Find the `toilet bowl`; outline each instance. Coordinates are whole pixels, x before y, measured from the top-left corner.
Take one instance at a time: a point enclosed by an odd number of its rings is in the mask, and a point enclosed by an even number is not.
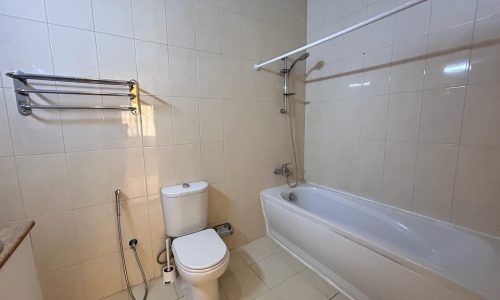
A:
[[[199,300],[219,300],[218,279],[226,270],[228,266],[230,256],[227,248],[223,241],[213,229],[207,229],[180,237],[175,239],[172,244],[172,251],[175,258],[177,269],[182,278],[191,284],[192,299]]]

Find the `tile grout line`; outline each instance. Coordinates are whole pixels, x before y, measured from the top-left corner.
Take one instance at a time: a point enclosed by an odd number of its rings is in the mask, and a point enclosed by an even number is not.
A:
[[[457,175],[459,170],[460,154],[462,146],[463,124],[466,106],[467,100],[468,88],[470,84],[470,73],[471,69],[472,55],[474,39],[474,35],[476,27],[477,19],[477,14],[479,5],[479,1],[476,1],[475,13],[474,14],[472,32],[470,43],[470,47],[468,57],[468,66],[466,82],[465,83],[464,100],[462,108],[462,112],[460,126],[460,132],[458,141],[457,146],[457,155],[455,163],[454,175],[453,182],[453,187],[451,195],[451,201],[449,215],[449,221],[453,223],[453,209],[455,201],[455,190],[457,183]]]

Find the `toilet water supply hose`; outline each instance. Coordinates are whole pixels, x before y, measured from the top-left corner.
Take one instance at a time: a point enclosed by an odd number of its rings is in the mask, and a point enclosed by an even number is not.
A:
[[[126,263],[122,239],[121,221],[120,194],[121,192],[118,188],[115,192],[116,215],[117,221],[117,226],[121,259],[124,275],[127,287],[128,293],[132,300],[136,300],[134,295],[129,281]],[[144,287],[144,295],[142,299],[145,300],[148,294],[148,283],[141,263],[139,257],[137,253],[137,243],[138,243],[137,239],[133,239],[129,241],[129,245],[133,252],[136,261],[142,276]]]

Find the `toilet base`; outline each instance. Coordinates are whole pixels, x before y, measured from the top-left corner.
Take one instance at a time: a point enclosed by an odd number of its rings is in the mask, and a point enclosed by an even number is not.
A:
[[[198,284],[191,284],[191,292],[192,300],[220,300],[219,296],[218,281],[219,280],[212,280],[214,281],[209,281]]]

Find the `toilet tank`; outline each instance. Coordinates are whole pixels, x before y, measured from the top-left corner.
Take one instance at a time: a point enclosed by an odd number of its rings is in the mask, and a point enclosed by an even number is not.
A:
[[[166,186],[161,189],[161,199],[164,221],[165,229],[168,236],[175,237],[183,236],[189,234],[205,229],[207,225],[208,205],[208,198],[207,183],[202,181],[172,186]]]

